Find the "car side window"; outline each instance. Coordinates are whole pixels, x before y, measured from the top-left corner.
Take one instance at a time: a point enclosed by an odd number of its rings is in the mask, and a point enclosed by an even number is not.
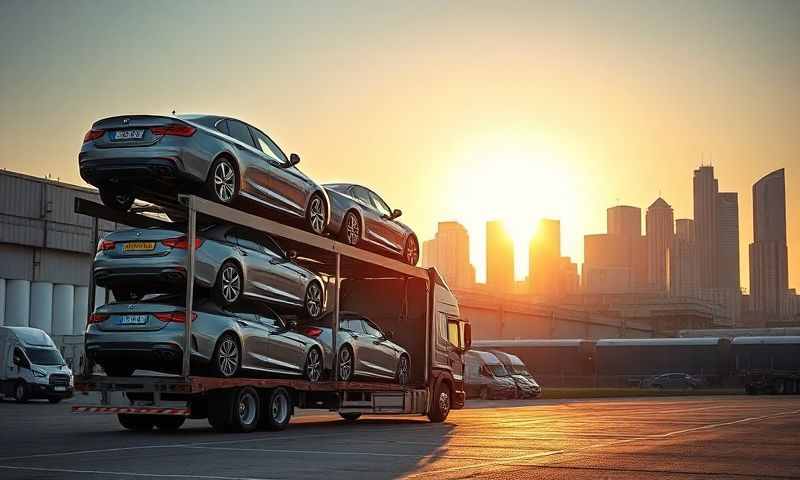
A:
[[[251,132],[257,144],[256,146],[267,156],[271,159],[283,165],[288,164],[288,160],[282,150],[266,135],[260,131],[252,127],[250,127]]]
[[[228,127],[230,132],[229,135],[243,143],[255,148],[256,146],[251,135],[248,127],[244,123],[234,120],[228,120]]]
[[[261,234],[259,243],[270,253],[278,257],[286,257],[285,253],[281,247],[270,237],[266,235]]]
[[[216,122],[215,126],[216,130],[217,130],[224,134],[229,135],[228,123],[226,119],[221,119]]]
[[[363,203],[370,208],[375,208],[370,198],[369,193],[366,189],[358,186],[354,186],[352,190],[353,194],[355,198]]]
[[[262,324],[272,327],[277,328],[282,328],[283,324],[282,320],[276,315],[265,314],[263,311],[259,316],[259,320],[260,320]]]
[[[17,366],[23,368],[31,368],[27,360],[27,359],[22,351],[19,347],[15,347],[13,355],[14,355],[14,361]]]
[[[361,334],[365,333],[361,320],[356,318],[349,318],[345,320],[348,322],[348,330],[352,332]]]
[[[383,199],[373,192],[369,192],[372,199],[372,202],[378,212],[383,215],[387,215],[387,216],[391,215],[391,210],[387,204],[383,200]]]
[[[370,321],[363,319],[361,321],[366,333],[367,334],[377,338],[381,338],[383,336],[380,330]]]
[[[261,253],[265,253],[265,248],[261,245],[260,240],[257,235],[252,232],[248,230],[242,229],[237,229],[235,233],[238,245],[243,248]]]

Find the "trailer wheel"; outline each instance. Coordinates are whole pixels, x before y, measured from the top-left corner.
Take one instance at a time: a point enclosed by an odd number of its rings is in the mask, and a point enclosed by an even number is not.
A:
[[[122,427],[129,430],[136,431],[150,431],[153,427],[155,423],[152,417],[148,415],[132,414],[117,414],[118,420]]]
[[[208,393],[208,422],[215,431],[220,432],[227,432],[230,428],[232,412],[232,396],[230,391],[226,390],[214,390]]]
[[[232,396],[233,397],[231,417],[231,431],[245,433],[253,432],[258,426],[259,422],[259,418],[262,412],[259,395],[257,391],[251,387],[244,387],[235,390]]]
[[[285,429],[289,422],[292,414],[292,408],[293,406],[291,397],[286,389],[282,387],[279,387],[269,391],[264,397],[262,408],[262,413],[260,425],[264,428],[271,430],[281,430]]]
[[[431,422],[438,423],[443,422],[447,417],[450,411],[452,394],[449,385],[445,382],[439,382],[434,394],[428,414],[428,417]]]
[[[339,412],[339,414],[346,422],[350,423],[354,422],[360,418],[362,414],[359,412],[347,412],[345,413]]]
[[[154,418],[154,424],[157,429],[161,431],[176,431],[182,426],[186,419],[187,418],[183,416],[163,415],[159,415]]]

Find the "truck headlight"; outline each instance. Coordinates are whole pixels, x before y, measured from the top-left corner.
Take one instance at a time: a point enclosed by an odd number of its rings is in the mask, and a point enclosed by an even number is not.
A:
[[[47,374],[43,371],[36,369],[32,369],[32,371],[35,377],[38,377],[43,378],[47,376]]]

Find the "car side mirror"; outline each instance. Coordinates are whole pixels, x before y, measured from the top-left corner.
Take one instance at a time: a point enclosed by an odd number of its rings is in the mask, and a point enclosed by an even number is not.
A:
[[[297,257],[297,251],[295,250],[288,250],[290,251],[286,252],[286,255],[289,260],[295,260]]]
[[[296,153],[291,153],[290,155],[289,164],[290,166],[294,166],[300,163],[300,156]]]
[[[294,320],[290,320],[286,322],[286,324],[287,328],[291,330],[297,330],[298,328],[298,322]]]
[[[394,337],[394,332],[390,330],[383,333],[383,335],[382,340],[387,341],[392,340]]]
[[[464,350],[470,350],[471,346],[471,324],[465,322],[464,327]]]
[[[395,219],[401,216],[402,215],[402,211],[399,209],[394,209],[391,215],[390,219]]]

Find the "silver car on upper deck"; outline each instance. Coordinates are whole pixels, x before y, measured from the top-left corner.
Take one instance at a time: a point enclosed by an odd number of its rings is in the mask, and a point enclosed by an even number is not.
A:
[[[322,314],[325,307],[325,284],[319,276],[296,263],[294,252],[286,252],[267,234],[241,226],[224,224],[204,227],[199,231],[195,246],[195,281],[197,286],[212,289],[214,298],[223,306],[233,305],[244,297],[265,302],[280,310],[300,311],[314,318]],[[188,242],[179,225],[174,228],[141,228],[110,233],[99,242],[94,264],[94,279],[97,285],[111,289],[118,300],[142,298],[145,294],[181,291],[186,281],[186,258]]]
[[[375,250],[385,255],[399,257],[405,262],[415,266],[419,258],[419,243],[416,235],[411,228],[396,219],[402,215],[401,209],[392,210],[378,194],[367,188],[360,185],[341,183],[324,185],[331,202],[331,219],[329,227],[330,232],[347,244]]]
[[[325,233],[329,220],[329,203],[326,191],[298,169],[300,157],[293,153],[289,156],[267,135],[255,127],[236,119],[212,115],[128,115],[97,120],[86,134],[79,156],[80,174],[85,181],[97,187],[106,206],[128,211],[136,198],[161,205],[175,205],[179,193],[202,194],[220,203],[231,204],[241,197],[303,221],[309,230],[320,235]]]

